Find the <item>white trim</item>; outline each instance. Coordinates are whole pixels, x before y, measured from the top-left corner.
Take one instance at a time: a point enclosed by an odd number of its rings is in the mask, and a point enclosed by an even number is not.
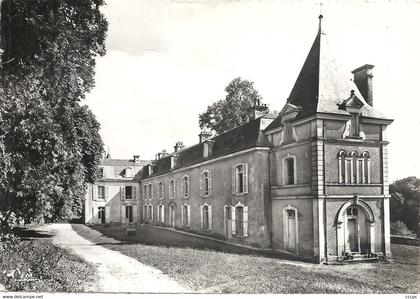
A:
[[[232,188],[234,188],[232,194],[236,195],[240,195],[247,194],[248,192],[248,170],[247,163],[243,162],[244,163],[240,162],[233,166],[233,173],[234,175],[232,179],[234,180],[232,183]],[[238,182],[239,184],[238,176],[238,170],[237,170],[239,166],[242,166],[242,185],[243,189],[242,192],[238,192]]]
[[[294,207],[289,204],[288,206],[283,208],[283,234],[284,250],[291,252],[287,250],[288,248],[288,218],[287,211],[292,210],[294,211],[295,215],[295,229],[296,227],[295,234],[295,246],[296,250],[294,253],[299,256],[299,240],[298,235],[299,237],[298,218],[298,209]]]
[[[297,178],[296,159],[296,155],[293,155],[289,153],[287,155],[282,158],[282,182],[283,186],[290,186],[297,185]],[[293,159],[293,164],[294,170],[293,168],[294,173],[293,174],[294,180],[293,184],[286,184],[286,175],[285,160],[287,159]]]

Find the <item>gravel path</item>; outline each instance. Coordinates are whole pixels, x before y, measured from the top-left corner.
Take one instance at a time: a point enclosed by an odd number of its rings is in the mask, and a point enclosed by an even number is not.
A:
[[[185,288],[169,278],[159,270],[141,263],[134,259],[117,252],[95,244],[79,236],[72,228],[70,224],[52,224],[47,226],[48,230],[54,234],[53,238],[53,242],[64,247],[84,259],[97,265],[99,280],[96,286],[91,288],[89,291],[94,292],[113,292],[136,293],[192,293],[192,291]]]

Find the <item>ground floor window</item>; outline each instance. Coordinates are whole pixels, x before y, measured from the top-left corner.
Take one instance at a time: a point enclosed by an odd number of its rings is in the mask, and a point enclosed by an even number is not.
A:
[[[233,207],[231,211],[232,215],[231,214],[232,220],[231,219],[232,226],[232,233],[233,235],[246,237],[248,236],[248,207],[243,205],[239,203],[234,207]]]
[[[105,223],[106,221],[105,216],[106,218],[105,213],[105,207],[98,207],[98,218],[100,222],[101,223]]]
[[[164,205],[160,204],[158,207],[158,222],[164,222]]]
[[[190,225],[190,205],[185,204],[185,205],[182,206],[182,223],[184,227],[189,227]]]
[[[148,207],[148,220],[153,221],[153,207],[154,206],[150,205]]]
[[[206,230],[212,230],[212,207],[206,204],[201,206],[201,229]]]

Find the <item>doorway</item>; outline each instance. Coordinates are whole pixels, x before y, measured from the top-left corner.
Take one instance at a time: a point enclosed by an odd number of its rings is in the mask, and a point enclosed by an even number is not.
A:
[[[295,210],[287,210],[287,251],[296,252],[296,215]]]
[[[369,244],[366,217],[365,213],[355,205],[346,209],[345,222],[345,251],[348,252],[363,253],[369,251]]]
[[[228,239],[232,238],[232,207],[225,206],[225,237]]]
[[[100,222],[100,223],[104,224],[106,222],[105,215],[105,207],[98,207],[98,218]]]

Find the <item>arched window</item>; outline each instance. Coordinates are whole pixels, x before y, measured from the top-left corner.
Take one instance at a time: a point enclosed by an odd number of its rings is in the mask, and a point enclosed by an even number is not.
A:
[[[357,180],[358,168],[357,159],[358,155],[357,151],[353,150],[350,155],[351,157],[351,183],[355,183],[359,182]]]
[[[153,221],[153,206],[151,203],[148,208],[149,208],[148,219],[151,221]]]
[[[232,173],[232,193],[235,194],[239,194],[248,193],[248,164],[246,163],[240,163],[242,164],[238,164],[233,168]]]
[[[362,171],[363,177],[363,183],[368,184],[370,183],[370,156],[369,152],[366,151],[362,153],[363,163],[363,173]]]
[[[143,199],[146,200],[147,198],[147,187],[146,183],[143,187]]]
[[[147,205],[144,205],[143,210],[143,219],[146,220],[148,219],[148,209]]]
[[[345,183],[346,181],[346,171],[345,166],[346,156],[347,154],[345,150],[340,150],[338,153],[337,157],[338,161],[338,173],[339,183]]]
[[[172,199],[176,198],[175,197],[175,183],[174,179],[171,179],[169,183],[169,197]]]
[[[152,199],[152,185],[153,184],[149,183],[148,188],[148,198],[151,199]]]
[[[209,196],[211,193],[210,188],[211,190],[211,184],[210,171],[206,170],[202,172],[201,177],[200,185],[201,195],[204,196]]]
[[[182,223],[184,227],[189,227],[190,225],[190,205],[186,204],[185,203],[182,207]]]
[[[201,229],[204,230],[212,230],[212,207],[207,204],[205,204],[201,206]]]
[[[232,234],[239,236],[247,237],[248,235],[248,206],[244,206],[239,202],[232,210]]]
[[[190,186],[189,178],[188,176],[184,176],[183,179],[183,194],[184,198],[185,198],[189,197],[190,193],[190,191],[189,184]]]
[[[158,222],[164,222],[164,205],[160,204],[158,207]]]
[[[162,181],[160,181],[159,184],[159,190],[158,188],[159,192],[159,198],[162,199],[163,199],[164,195],[164,186]]]

